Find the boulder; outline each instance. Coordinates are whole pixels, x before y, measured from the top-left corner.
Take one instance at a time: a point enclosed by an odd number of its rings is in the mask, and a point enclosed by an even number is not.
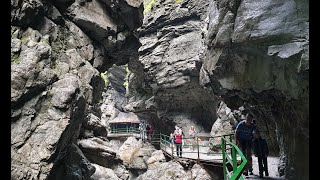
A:
[[[187,180],[191,178],[187,176],[186,173],[181,165],[177,162],[170,161],[161,164],[156,168],[152,169],[148,169],[146,172],[141,175],[137,177],[137,180],[142,180],[149,179],[147,180],[156,179],[162,180],[171,179],[176,179]]]
[[[120,162],[119,158],[117,154],[117,149],[113,149],[115,148],[108,143],[108,142],[96,137],[92,137],[94,138],[87,139],[83,139],[78,142],[80,148],[84,153],[86,157],[90,160],[90,162],[97,164],[101,166],[109,168],[112,167]]]
[[[90,177],[91,180],[103,180],[107,179],[114,180],[120,180],[120,179],[115,173],[112,169],[106,168],[102,166],[96,164],[92,164],[95,168],[96,170]]]

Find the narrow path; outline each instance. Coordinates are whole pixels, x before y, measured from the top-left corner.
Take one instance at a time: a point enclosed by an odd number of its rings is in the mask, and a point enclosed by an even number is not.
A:
[[[253,180],[263,180],[267,179],[274,180],[285,180],[285,178],[283,177],[279,177],[278,171],[278,167],[279,157],[276,157],[272,156],[268,157],[268,167],[269,175],[268,177],[264,176],[264,178],[260,178],[259,176],[259,172],[258,163],[257,157],[253,156],[252,158],[253,162],[253,171],[254,175],[243,176],[246,178],[244,179]],[[222,159],[221,155],[212,155],[200,154],[200,159],[205,160],[222,163]],[[184,158],[197,159],[198,155],[197,154],[197,150],[193,151],[193,152],[188,148],[183,148],[182,158],[183,157]],[[168,154],[171,154],[172,152],[171,148],[167,147],[165,149]],[[174,147],[174,151],[173,154],[175,158],[176,156],[176,152]],[[200,152],[204,152],[208,149],[203,150],[201,147]],[[238,157],[239,159],[240,161],[240,157]]]
[[[209,151],[209,147],[200,147],[199,150],[199,159],[204,160],[220,163],[222,163],[222,156],[219,152],[219,154],[206,154],[208,153],[205,153]],[[193,152],[192,149],[187,147],[183,147],[182,150],[182,156],[183,158],[196,159],[194,160],[198,159],[198,151],[196,148]],[[164,146],[162,150],[164,150],[169,154],[171,155],[172,154],[172,150],[170,147],[166,146],[165,148]],[[173,157],[177,157],[176,153],[176,149],[174,146],[173,151]],[[238,160],[240,161],[240,156],[237,156]]]
[[[258,179],[264,180],[268,179],[273,180],[283,180],[286,178],[282,177],[279,177],[278,170],[277,171],[278,167],[279,157],[268,157],[268,165],[269,177],[264,176],[264,178],[259,178],[259,174],[258,161],[257,157],[253,156],[252,158],[253,162],[253,171],[254,175],[243,176],[246,178],[244,179],[253,180],[260,180]]]

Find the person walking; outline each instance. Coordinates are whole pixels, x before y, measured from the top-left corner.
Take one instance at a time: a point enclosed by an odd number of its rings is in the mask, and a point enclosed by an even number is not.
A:
[[[146,126],[146,130],[147,138],[149,136],[149,132],[150,126],[148,123]]]
[[[263,172],[265,172],[265,176],[269,176],[268,169],[268,165],[267,158],[269,154],[269,151],[268,146],[266,140],[261,137],[260,132],[259,130],[254,130],[253,133],[254,137],[253,144],[253,151],[255,155],[258,159],[259,175],[260,178],[263,178]]]
[[[152,125],[150,125],[148,131],[148,138],[150,142],[152,139],[152,134],[153,132]]]
[[[174,148],[173,147],[174,143],[174,134],[172,133],[170,133],[170,147]]]
[[[250,175],[253,175],[252,162],[252,150],[253,132],[256,128],[256,126],[252,123],[253,115],[249,113],[246,116],[245,120],[241,121],[237,126],[235,132],[235,139],[236,143],[240,148],[242,152],[248,161],[243,172],[243,174],[247,176],[248,174],[248,169],[250,173]]]
[[[175,138],[176,152],[178,157],[182,157],[182,134],[178,131],[179,132],[175,133],[174,138]]]
[[[194,127],[192,126],[190,126],[189,133],[190,143],[192,146],[192,151],[194,151],[196,144],[196,131]]]

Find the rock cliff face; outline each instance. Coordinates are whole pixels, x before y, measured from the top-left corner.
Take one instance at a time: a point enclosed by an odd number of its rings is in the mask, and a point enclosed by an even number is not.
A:
[[[64,0],[51,1],[39,0],[26,0],[20,1],[12,0],[11,5],[11,92],[11,171],[12,179],[88,179],[94,173],[96,168],[91,164],[78,146],[77,140],[81,129],[87,130],[88,137],[97,136],[106,136],[106,128],[100,119],[101,114],[100,109],[102,94],[105,85],[98,71],[103,71],[115,64],[125,64],[132,58],[138,58],[139,41],[134,32],[142,23],[143,13],[143,5],[141,0],[122,0],[115,2],[107,0],[93,0],[89,1],[79,0],[74,1]]]
[[[200,77],[201,84],[211,93],[221,95],[228,106],[233,109],[245,104],[245,108],[254,114],[258,125],[270,134],[275,134],[280,148],[281,160],[279,171],[281,175],[285,174],[287,179],[309,179],[309,157],[309,82],[309,47],[308,2],[288,0],[282,1],[249,1],[245,0],[239,1],[235,0],[217,1],[210,1],[208,12],[209,16],[208,30],[206,41],[207,49],[204,62],[201,68]]]
[[[175,123],[183,126],[196,125],[197,129],[208,131],[204,126],[211,127],[216,118],[217,97],[221,96],[223,100],[232,111],[244,105],[245,111],[253,113],[258,127],[269,141],[273,153],[280,155],[279,173],[289,179],[301,179],[308,178],[309,132],[309,97],[308,93],[309,85],[309,44],[308,3],[303,1],[261,1],[253,2],[244,0],[206,1],[200,1],[184,0],[180,4],[175,1],[163,0],[157,2],[145,16],[140,32],[140,41],[142,45],[139,50],[140,57],[138,62],[133,61],[129,62],[129,68],[132,72],[129,79],[129,103],[127,108],[132,111],[148,114],[151,119],[164,123],[171,128]]]
[[[207,1],[189,0],[178,3],[174,0],[161,0],[156,2],[152,9],[145,15],[143,24],[139,32],[140,41],[142,45],[139,50],[139,61],[133,61],[128,65],[131,72],[129,79],[129,102],[127,109],[131,111],[148,114],[156,125],[157,129],[163,127],[163,124],[170,124],[169,129],[163,128],[172,131],[175,123],[182,126],[186,132],[189,126],[193,125],[199,130],[210,132],[212,124],[216,118],[215,108],[216,109],[215,97],[203,89],[200,85],[199,80],[200,70],[204,57],[206,46],[203,31],[205,27],[206,10],[208,3]]]
[[[254,114],[258,128],[267,136],[275,153],[280,153],[279,173],[289,179],[309,179],[309,44],[308,3],[301,0],[260,0],[256,1],[242,0],[158,0],[148,13],[143,16],[143,0],[21,0],[11,0],[11,171],[12,179],[155,179],[179,177],[187,179],[209,179],[217,178],[196,165],[190,171],[184,171],[183,166],[176,162],[165,162],[163,154],[152,147],[130,137],[124,142],[106,139],[108,122],[123,111],[135,112],[141,119],[150,121],[156,130],[160,130],[164,133],[172,132],[175,124],[182,126],[185,133],[192,124],[199,131],[217,134],[226,132],[221,127],[231,128],[234,122],[235,110],[241,107]],[[108,79],[104,82],[100,75],[106,71]]]

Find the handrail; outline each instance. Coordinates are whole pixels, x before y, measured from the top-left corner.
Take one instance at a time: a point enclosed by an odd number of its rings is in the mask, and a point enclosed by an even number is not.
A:
[[[232,142],[234,133],[229,133],[231,134],[227,134],[216,136],[210,137],[214,139],[221,137],[221,141],[220,146],[221,146],[222,152],[210,153],[211,154],[221,154],[222,156],[221,161],[222,159],[223,165],[224,179],[236,180],[240,179],[243,180],[242,172],[244,171],[244,168],[247,163],[247,160],[237,145],[236,145]],[[170,146],[171,143],[170,136],[161,133],[159,134],[160,138],[160,147],[162,150],[166,150],[166,148],[170,147],[171,149],[171,155],[173,158],[174,154],[173,155],[174,151],[173,146]],[[207,145],[203,145],[199,144],[199,142],[197,138],[196,145],[197,146],[196,151],[189,152],[191,151],[185,151],[182,153],[197,153],[198,155],[197,159],[200,160],[200,154],[210,154],[207,152],[201,152],[198,147],[211,147]],[[237,153],[239,157],[240,156],[242,162],[238,167],[237,157]],[[227,164],[230,163],[232,167],[232,174],[227,168]],[[192,144],[184,144],[184,147],[193,146]],[[193,139],[195,138],[182,138],[184,140]],[[232,153],[230,157],[228,153]]]
[[[244,168],[247,163],[247,160],[237,145],[232,142],[234,133],[219,135],[210,137],[209,141],[210,140],[221,137],[221,146],[222,152],[201,152],[198,147],[208,147],[209,149],[212,147],[210,143],[206,145],[199,144],[199,138],[187,138],[183,137],[184,142],[183,147],[196,146],[196,151],[185,151],[182,153],[198,153],[197,159],[199,163],[200,159],[200,154],[221,154],[223,159],[216,159],[218,160],[222,160],[223,164],[223,168],[224,180],[230,179],[231,180],[236,180],[240,179],[243,180],[242,172],[244,171]],[[171,140],[171,137],[167,135],[160,132],[157,136],[159,135],[159,139],[154,137],[153,138],[157,139],[157,144],[159,141],[160,149],[164,150],[169,147],[171,151],[172,158],[174,151]],[[130,127],[132,128],[115,128],[111,129],[110,133],[115,133],[113,134],[122,133],[142,133],[139,128]],[[237,153],[240,157],[242,162],[238,167],[237,163]],[[229,172],[227,168],[227,163],[231,164],[233,173]],[[191,139],[196,140],[196,144],[190,144],[186,143]],[[228,154],[231,148],[231,158]],[[192,142],[195,143],[195,141]]]
[[[135,128],[131,127],[129,128],[114,128],[110,129],[109,133],[110,132],[112,134],[129,133],[138,133],[136,134],[140,133],[140,132],[139,128]]]
[[[236,144],[235,144],[228,140],[224,137],[221,137],[221,144],[223,160],[223,168],[224,180],[230,179],[231,180],[236,180],[240,179],[243,180],[242,172],[244,171],[244,168],[247,163],[247,159],[246,158]],[[228,155],[226,151],[226,147],[227,143],[232,146],[231,151],[231,159]],[[226,176],[229,175],[229,172],[226,165],[228,163],[230,163],[232,167],[233,171],[233,174],[230,176],[232,177]],[[241,158],[241,163],[238,167],[237,162],[237,152]]]
[[[198,160],[199,161],[201,160],[201,156],[203,156],[207,157],[213,155],[221,155],[220,158],[215,157],[215,160],[223,160],[222,157],[222,152],[220,151],[212,151],[210,141],[213,138],[217,138],[223,136],[230,136],[230,140],[233,135],[235,134],[231,133],[230,134],[218,135],[220,136],[202,137],[192,138],[188,137],[186,138],[184,137],[182,138],[184,142],[183,141],[182,147],[194,147],[192,151],[186,151],[186,149],[183,150],[183,154],[187,154],[191,155],[192,154],[198,154],[198,156],[193,158]],[[171,148],[171,156],[173,156],[175,151],[173,144],[175,144],[171,142],[171,137],[165,134],[160,133],[160,148],[163,150],[169,150],[165,148]],[[204,144],[200,143],[204,140],[204,142],[208,142],[209,140],[209,144],[205,143]],[[206,149],[205,151],[201,150],[202,148]],[[193,142],[189,140],[194,140]],[[221,142],[219,146],[221,147]]]

